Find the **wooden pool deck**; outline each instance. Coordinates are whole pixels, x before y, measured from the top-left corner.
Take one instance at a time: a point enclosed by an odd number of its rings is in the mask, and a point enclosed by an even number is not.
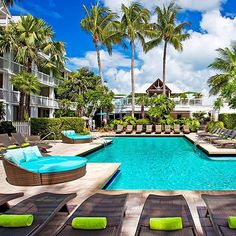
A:
[[[133,236],[135,232],[143,205],[146,198],[149,194],[166,195],[172,195],[183,194],[188,203],[196,225],[199,235],[203,235],[203,232],[200,223],[197,211],[197,206],[203,206],[204,204],[200,197],[202,193],[214,194],[231,193],[236,193],[236,191],[161,191],[157,190],[153,191],[135,190],[121,190],[123,191],[115,190],[111,191],[101,190],[101,186],[103,186],[119,168],[120,163],[87,163],[87,174],[80,179],[62,184],[44,186],[28,187],[19,187],[13,186],[7,183],[3,166],[0,160],[0,187],[2,193],[7,193],[24,192],[24,197],[15,200],[10,202],[13,205],[27,197],[44,192],[68,193],[77,192],[77,197],[70,202],[71,209],[77,205],[81,204],[86,198],[97,192],[112,194],[129,193],[127,205],[127,210],[122,229],[122,236]],[[49,154],[52,155],[79,155],[85,152],[103,147],[104,142],[100,140],[95,140],[93,144],[64,144],[59,142],[54,144]],[[61,218],[57,218],[50,222],[48,226],[40,236],[51,236],[53,230],[65,221],[65,217]],[[191,135],[188,137],[194,139]]]

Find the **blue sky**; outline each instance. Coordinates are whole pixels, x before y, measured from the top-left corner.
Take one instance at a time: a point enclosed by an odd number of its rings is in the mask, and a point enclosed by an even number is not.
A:
[[[186,90],[194,89],[199,91],[207,89],[206,80],[213,72],[206,67],[216,57],[215,48],[229,46],[234,39],[236,40],[236,5],[235,0],[209,0],[205,1],[193,0],[175,0],[183,8],[178,18],[179,21],[187,20],[191,22],[191,27],[188,29],[192,36],[190,40],[184,44],[184,52],[180,54],[176,52],[170,47],[168,53],[168,82],[173,83]],[[91,36],[82,31],[80,27],[80,21],[84,14],[82,4],[89,6],[96,1],[88,0],[29,0],[31,1],[23,0],[10,9],[13,15],[18,15],[30,13],[36,17],[44,18],[54,29],[56,36],[56,40],[64,41],[66,44],[67,55],[71,60],[68,66],[72,69],[82,66],[89,66],[92,70],[97,71],[94,46],[91,40]],[[129,51],[125,51],[115,46],[113,56],[109,57],[106,52],[102,50],[102,59],[104,67],[104,73],[109,85],[114,91],[121,92],[129,92],[130,88],[130,84],[129,80],[130,72]],[[161,76],[161,71],[162,45],[145,55],[137,42],[136,47],[136,88],[140,91],[146,87],[156,78]],[[131,0],[104,0],[100,1],[115,11],[119,11],[120,3],[130,4]],[[156,4],[166,4],[169,0],[155,0],[151,1],[147,0],[141,1],[146,7],[152,10]]]

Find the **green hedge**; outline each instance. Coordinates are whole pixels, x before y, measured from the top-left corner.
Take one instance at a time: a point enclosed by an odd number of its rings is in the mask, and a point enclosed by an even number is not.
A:
[[[236,129],[236,113],[231,114],[225,113],[223,113],[219,115],[219,120],[222,121],[227,129]]]
[[[207,132],[214,128],[224,128],[224,123],[220,121],[211,121],[209,122],[208,122],[206,126],[206,130]]]
[[[11,133],[15,133],[16,132],[16,128],[13,126],[11,121],[2,121],[0,124],[0,134],[8,133],[10,135]]]
[[[83,131],[85,127],[84,126],[84,120],[78,117],[63,117],[61,118],[31,118],[31,131],[32,135],[39,135],[42,137],[46,135],[51,132],[55,132],[57,140],[61,138],[61,131],[66,130],[74,130],[79,133]],[[48,138],[53,138],[53,135]]]

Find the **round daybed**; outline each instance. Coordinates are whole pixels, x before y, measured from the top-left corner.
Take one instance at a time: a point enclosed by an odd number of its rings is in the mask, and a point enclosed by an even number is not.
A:
[[[87,161],[85,158],[74,156],[53,156],[43,157],[37,147],[31,147],[8,150],[2,159],[8,182],[13,185],[20,186],[31,186],[48,185],[62,183],[74,180],[80,178],[86,174],[86,165]]]
[[[74,130],[69,130],[65,131],[62,131],[61,136],[62,134],[62,142],[64,143],[73,144],[86,143],[90,143],[92,140],[92,136],[90,134],[86,135],[82,135],[76,134]]]

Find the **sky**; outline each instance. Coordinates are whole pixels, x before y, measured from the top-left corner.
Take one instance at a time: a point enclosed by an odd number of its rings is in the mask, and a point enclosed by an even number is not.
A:
[[[216,49],[219,48],[229,47],[236,38],[236,0],[174,0],[182,9],[178,16],[178,22],[188,20],[192,25],[185,30],[191,35],[191,38],[183,43],[184,49],[182,53],[176,52],[172,46],[168,46],[167,65],[167,82],[172,83],[186,91],[206,91],[209,89],[207,85],[207,79],[216,73],[208,67],[217,55]],[[85,66],[98,73],[95,49],[90,35],[83,31],[80,27],[80,22],[84,15],[83,4],[89,7],[97,1],[91,0],[20,0],[11,9],[12,15],[24,15],[29,13],[36,17],[42,18],[51,25],[55,33],[55,39],[65,42],[68,61],[67,62],[67,67],[72,70]],[[108,86],[116,93],[130,93],[131,89],[130,80],[130,48],[125,50],[118,46],[114,46],[112,56],[109,56],[105,48],[101,48],[101,54],[103,69],[103,73]],[[153,82],[158,78],[162,78],[162,68],[163,46],[162,44],[145,54],[139,42],[136,42],[135,67],[135,86],[137,92],[144,92],[149,86]],[[153,10],[157,5],[162,6],[169,3],[169,0],[137,0],[152,12],[152,20],[155,21],[155,17]],[[129,0],[100,0],[101,3],[108,7],[113,11],[120,13],[120,7],[122,3],[128,5],[133,1]]]

